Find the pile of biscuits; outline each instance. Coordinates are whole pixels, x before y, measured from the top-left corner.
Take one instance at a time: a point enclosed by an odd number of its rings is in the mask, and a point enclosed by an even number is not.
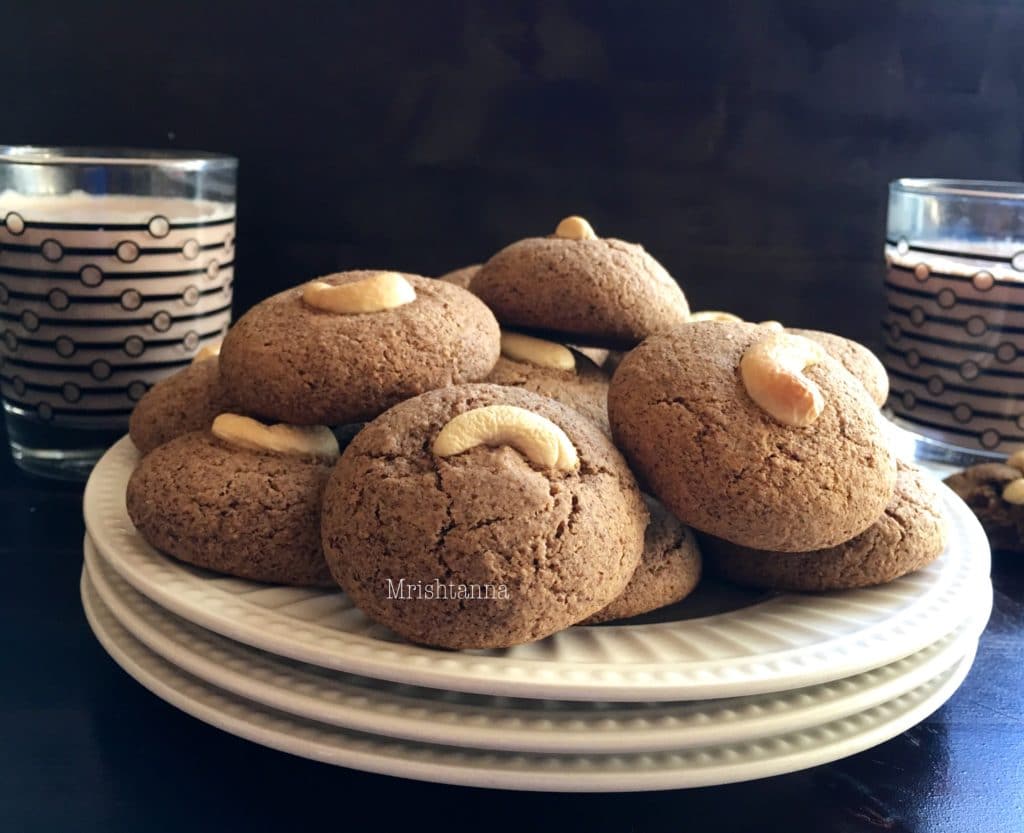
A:
[[[571,626],[626,619],[682,600],[698,585],[703,570],[750,587],[821,592],[883,583],[920,568],[942,553],[946,536],[932,486],[889,449],[879,409],[888,392],[885,371],[868,349],[835,335],[746,322],[726,313],[692,313],[676,280],[640,245],[597,236],[585,219],[569,216],[548,236],[518,240],[484,263],[435,279],[391,271],[349,271],[312,280],[262,301],[235,323],[220,346],[149,390],[132,415],[130,433],[142,456],[127,486],[127,509],[141,536],[164,553],[197,566],[263,582],[341,587],[365,614],[413,642],[454,649],[499,648],[536,640]]]

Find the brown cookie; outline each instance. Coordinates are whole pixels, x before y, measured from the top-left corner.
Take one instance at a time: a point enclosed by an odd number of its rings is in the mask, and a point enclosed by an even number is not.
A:
[[[742,547],[709,536],[705,540],[705,551],[709,570],[736,583],[762,588],[798,591],[823,591],[861,588],[886,583],[920,569],[933,561],[943,552],[946,542],[946,525],[936,508],[938,497],[935,485],[914,467],[900,462],[896,491],[884,513],[865,531],[851,540],[827,549],[803,553],[771,552]]]
[[[682,524],[654,499],[644,496],[651,519],[646,531],[643,556],[627,587],[613,602],[581,624],[592,624],[634,617],[675,603],[687,597],[696,587],[700,579],[702,568],[701,556],[695,535],[690,529]]]
[[[889,384],[887,373],[881,362],[873,352],[860,343],[830,332],[791,328],[787,328],[787,332],[809,338],[818,343],[864,385],[875,404],[880,407],[884,405],[888,396]]]
[[[129,515],[141,535],[154,547],[188,564],[257,581],[297,585],[328,585],[332,583],[321,549],[319,533],[321,495],[332,465],[317,460],[236,448],[203,431],[184,434],[156,448],[143,458],[129,480],[126,498]]]
[[[473,280],[473,290],[493,311],[502,325],[539,332],[557,340],[592,346],[630,348],[651,334],[667,330],[687,320],[689,309],[683,291],[665,269],[639,245],[609,238],[570,239],[554,237],[521,239],[497,253],[483,265]]]
[[[648,339],[624,358],[612,379],[609,395],[609,414],[614,438],[643,482],[683,523],[738,544],[781,551],[802,552],[833,546],[860,534],[881,514],[895,490],[896,466],[878,410],[861,384],[828,355],[804,372],[821,391],[825,408],[813,424],[799,428],[779,422],[753,401],[740,377],[739,364],[746,350],[766,336],[766,329],[754,324],[710,321],[692,324]]]
[[[944,482],[964,500],[978,518],[989,538],[992,548],[1015,551],[1024,550],[1024,505],[1009,502],[1002,497],[1003,491],[1008,485],[1024,476],[1019,468],[1004,463],[992,462],[975,465],[949,476]]]
[[[634,480],[620,454],[596,426],[565,405],[527,391],[479,383],[436,390],[397,405],[366,426],[344,452],[325,491],[322,530],[325,555],[335,579],[367,615],[414,642],[450,648],[496,648],[533,641],[570,626],[605,607],[624,590],[640,559],[648,516]],[[578,466],[569,471],[542,467],[509,445],[477,446],[453,456],[437,457],[431,449],[439,433],[456,415],[490,405],[514,406],[540,415],[561,428],[578,453]]]
[[[369,420],[397,402],[435,388],[485,378],[498,359],[500,334],[494,316],[474,295],[447,282],[403,274],[416,291],[415,301],[377,313],[337,314],[312,307],[303,300],[304,285],[280,293],[253,307],[232,327],[224,341],[220,358],[221,377],[226,393],[242,412],[264,419],[297,424],[343,424]],[[372,271],[351,271],[318,279],[332,285],[351,283],[373,275]]]
[[[573,351],[576,362],[575,370],[562,370],[543,367],[501,356],[486,381],[495,384],[525,389],[556,400],[574,409],[597,424],[605,434],[610,435],[607,411],[608,375],[582,354]]]
[[[480,264],[475,264],[457,269],[440,276],[439,279],[457,286],[463,289],[470,290],[470,284],[482,265]]]
[[[220,381],[218,358],[212,357],[195,362],[155,384],[138,402],[132,412],[129,422],[129,432],[133,442],[143,455],[173,438],[189,432],[208,428],[216,415],[231,408]]]

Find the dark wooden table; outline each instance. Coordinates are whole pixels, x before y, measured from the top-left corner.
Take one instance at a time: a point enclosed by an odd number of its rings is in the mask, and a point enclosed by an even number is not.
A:
[[[970,676],[950,702],[922,724],[886,744],[825,767],[744,784],[684,791],[614,795],[527,794],[424,784],[330,767],[266,749],[211,728],[163,703],[122,672],[93,639],[81,611],[78,590],[82,556],[81,487],[33,479],[19,472],[3,453],[0,463],[0,550],[5,568],[0,588],[3,683],[0,687],[0,830],[12,833],[86,831],[285,831],[449,828],[504,829],[751,831],[977,831],[983,833],[1024,830],[1024,558],[997,554],[995,561],[995,609]]]

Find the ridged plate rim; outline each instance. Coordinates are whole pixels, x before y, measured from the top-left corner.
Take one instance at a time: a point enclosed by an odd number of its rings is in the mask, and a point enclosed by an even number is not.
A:
[[[488,788],[557,792],[618,792],[688,788],[737,782],[787,773],[837,760],[880,744],[925,719],[950,698],[966,676],[973,660],[973,652],[951,669],[914,690],[881,705],[821,726],[744,743],[653,753],[602,755],[552,755],[464,749],[399,740],[332,727],[271,710],[202,682],[157,656],[122,628],[93,593],[83,571],[82,596],[86,617],[102,646],[127,673],[162,700],[204,722],[247,740],[290,754],[358,770],[425,781]]]
[[[428,743],[506,751],[603,754],[648,752],[744,741],[820,725],[884,703],[919,686],[955,665],[975,646],[991,610],[992,586],[980,587],[974,613],[953,632],[932,645],[897,662],[855,676],[792,691],[721,700],[616,704],[546,701],[446,692],[369,679],[287,660],[221,637],[162,609],[133,589],[104,564],[88,537],[84,544],[86,569],[95,593],[122,627],[160,657],[212,686],[295,716],[363,732]]]
[[[84,510],[87,530],[104,558],[129,584],[161,606],[201,626],[254,647],[300,661],[395,682],[476,693],[539,698],[615,701],[703,699],[740,696],[797,688],[846,677],[899,660],[949,634],[966,615],[966,600],[989,573],[989,547],[983,531],[966,504],[940,483],[941,510],[949,523],[950,543],[942,557],[924,569],[882,587],[817,595],[781,594],[741,610],[698,619],[656,624],[572,628],[533,644],[491,652],[448,652],[405,643],[366,620],[340,591],[275,588],[216,575],[185,566],[151,548],[133,528],[125,506],[125,487],[139,455],[127,436],[114,445],[97,464],[85,489]],[[344,626],[329,627],[307,618],[310,610],[323,621],[330,617]]]

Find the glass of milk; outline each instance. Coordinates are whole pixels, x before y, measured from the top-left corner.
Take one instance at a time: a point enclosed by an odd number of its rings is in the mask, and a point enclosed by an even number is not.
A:
[[[886,340],[885,360],[891,387],[888,408],[896,423],[912,431],[915,457],[960,466],[988,459],[1002,458],[1024,446],[1024,183],[947,180],[901,179],[890,183],[886,245],[886,311],[882,322]]]
[[[0,386],[11,453],[18,466],[33,473],[72,479],[85,477],[101,453],[125,431],[132,407],[156,381],[188,365],[198,350],[221,340],[230,322],[235,253],[236,158],[218,154],[124,149],[0,147]]]

